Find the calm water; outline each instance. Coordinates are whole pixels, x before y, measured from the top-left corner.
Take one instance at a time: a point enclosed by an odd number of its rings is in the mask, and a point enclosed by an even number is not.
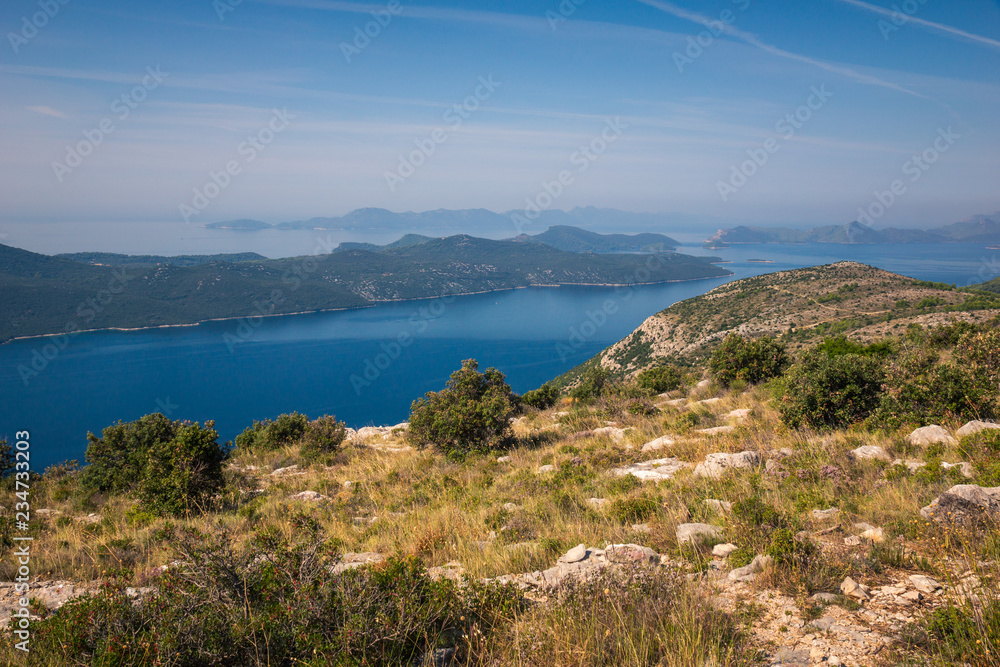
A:
[[[623,289],[603,288],[528,289],[439,300],[387,304],[359,310],[268,318],[242,343],[227,345],[227,335],[238,335],[236,322],[213,322],[195,326],[132,332],[79,333],[39,375],[25,384],[16,370],[47,342],[36,338],[0,346],[0,435],[12,436],[15,430],[31,429],[35,469],[60,460],[83,457],[87,431],[99,432],[105,425],[159,411],[175,419],[214,420],[223,440],[231,439],[252,421],[295,410],[314,416],[333,413],[353,426],[395,423],[406,419],[411,401],[427,391],[439,389],[464,358],[477,358],[481,368],[493,365],[504,372],[515,391],[524,392],[564,372],[630,332],[648,316],[682,299],[698,295],[732,278]],[[922,279],[964,284],[994,277],[1000,272],[1000,253],[977,246],[843,246],[812,244],[745,246],[709,252],[691,247],[684,252],[722,256],[735,278],[851,258]],[[770,259],[775,263],[747,262],[753,258]],[[229,245],[224,251],[244,250]]]

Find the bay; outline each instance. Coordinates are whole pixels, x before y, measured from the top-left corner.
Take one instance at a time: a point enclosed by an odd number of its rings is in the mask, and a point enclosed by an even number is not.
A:
[[[352,426],[395,423],[407,419],[410,403],[425,392],[440,389],[463,359],[476,358],[481,369],[492,365],[504,372],[515,391],[525,392],[560,374],[633,331],[645,318],[679,300],[695,296],[732,279],[849,259],[922,279],[965,285],[997,276],[1000,252],[966,244],[855,246],[821,244],[737,246],[709,251],[690,246],[681,252],[722,257],[734,277],[628,288],[576,287],[534,288],[442,299],[381,304],[370,308],[259,319],[244,340],[235,321],[215,321],[192,326],[136,331],[109,331],[75,334],[36,376],[23,381],[18,366],[29,366],[48,341],[43,338],[16,341],[0,346],[0,435],[12,440],[15,430],[31,430],[34,470],[67,459],[83,459],[88,431],[96,433],[119,419],[128,421],[155,411],[175,419],[214,420],[223,440],[230,440],[255,419],[272,418],[283,412],[300,411],[311,417],[332,413]],[[237,252],[245,249],[234,244],[219,251]]]

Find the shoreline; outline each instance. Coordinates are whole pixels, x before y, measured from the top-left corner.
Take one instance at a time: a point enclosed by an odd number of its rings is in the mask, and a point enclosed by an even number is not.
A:
[[[611,288],[655,285],[733,277],[734,273],[730,272],[728,276],[711,276],[640,283],[574,283],[534,284],[469,292],[400,299],[388,299],[375,301],[364,305],[270,314],[257,313],[232,317],[210,318],[193,322],[132,327],[104,327],[89,329],[82,329],[71,332],[47,333],[13,337],[0,343],[4,345],[16,341],[63,336],[68,336],[85,333],[112,332],[128,332],[185,327],[193,327],[212,322],[236,321],[247,318],[266,318],[357,310],[374,307],[383,304],[423,301],[449,297],[460,297],[535,288],[586,287],[600,287]]]

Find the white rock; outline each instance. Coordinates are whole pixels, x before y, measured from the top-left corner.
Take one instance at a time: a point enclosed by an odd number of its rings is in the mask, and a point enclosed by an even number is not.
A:
[[[630,529],[634,532],[644,534],[652,534],[652,529],[650,525],[646,523],[640,524],[633,524]]]
[[[845,578],[840,587],[841,592],[847,596],[862,600],[871,600],[870,591],[868,587],[858,583],[851,578]]]
[[[687,523],[678,525],[676,529],[676,536],[678,543],[682,544],[695,542],[705,538],[721,538],[722,534],[718,527],[702,523]]]
[[[270,473],[271,476],[283,476],[293,474],[305,474],[298,472],[299,466],[296,464],[290,466],[277,469]]]
[[[958,468],[964,477],[972,479],[976,473],[971,463],[966,462],[952,463],[942,462],[941,467],[946,470],[954,468]]]
[[[317,502],[325,500],[328,500],[328,497],[311,490],[307,490],[290,496],[291,499],[297,500]]]
[[[727,543],[725,544],[718,544],[713,547],[712,551],[712,555],[719,558],[726,558],[734,551],[738,549],[737,545]]]
[[[558,562],[565,563],[575,563],[584,560],[587,556],[587,549],[585,544],[582,543],[571,549],[564,555],[558,559]]]
[[[848,454],[858,460],[882,460],[888,462],[892,459],[885,449],[879,446],[869,445],[864,445],[853,450]]]
[[[698,401],[699,404],[711,406],[721,401],[721,398],[716,397],[712,397]]]
[[[761,460],[760,454],[753,451],[746,451],[735,454],[725,453],[715,453],[707,455],[705,461],[697,466],[694,471],[694,475],[719,479],[728,469],[740,468],[744,469],[759,467]]]
[[[612,426],[608,426],[594,429],[591,433],[596,436],[606,436],[611,438],[612,440],[619,441],[623,439],[625,435],[625,431],[624,429]]]
[[[752,411],[750,408],[744,408],[742,409],[735,409],[730,412],[726,415],[726,418],[742,423],[748,418]]]
[[[939,496],[929,505],[920,510],[920,515],[925,519],[943,523],[966,523],[985,518],[996,520],[1000,515],[1000,487],[983,487],[976,485],[955,485]]]
[[[659,437],[644,444],[641,449],[642,452],[646,452],[659,450],[667,446],[673,445],[675,442],[670,436],[666,435]]]
[[[921,575],[911,575],[909,578],[914,587],[919,591],[923,593],[933,593],[942,586],[933,578]]]
[[[749,565],[732,570],[728,575],[729,581],[747,581],[751,579],[758,573],[770,566],[773,560],[770,556],[764,555],[756,555]]]
[[[556,471],[556,466],[549,464],[540,466],[537,470],[537,473],[540,474],[548,473]]]
[[[715,499],[705,499],[704,504],[717,513],[729,513],[732,509],[732,503]]]
[[[963,438],[985,430],[996,429],[1000,429],[1000,424],[976,420],[968,422],[956,431],[956,435],[960,438]]]
[[[711,380],[709,379],[706,379],[699,381],[695,386],[700,389],[701,388],[705,388],[710,386],[711,384]]]
[[[878,528],[870,528],[861,533],[860,537],[865,540],[877,543],[881,543],[885,540],[884,529],[880,527]]]
[[[679,471],[690,465],[676,458],[662,458],[633,464],[610,470],[609,473],[618,476],[632,475],[643,481],[661,481],[670,479]]]
[[[592,507],[596,509],[601,509],[607,505],[610,501],[606,499],[602,498],[589,498],[587,502]]]
[[[824,510],[813,509],[811,513],[812,517],[819,520],[827,520],[834,519],[838,516],[840,512],[839,508],[833,507]]]
[[[947,430],[938,425],[930,425],[913,430],[906,438],[907,442],[914,445],[926,445],[938,443],[943,443],[949,445],[953,445],[957,444],[957,440],[949,434]]]
[[[723,425],[725,426],[720,426],[696,430],[695,432],[700,434],[713,436],[726,434],[734,431],[736,427],[729,425]]]
[[[508,455],[504,455],[506,456],[501,456],[497,458],[497,462],[500,463],[505,463],[510,462],[512,461],[512,457]]]
[[[507,510],[508,511],[515,511],[519,509],[521,507],[514,503],[509,502],[502,505],[503,509]]]

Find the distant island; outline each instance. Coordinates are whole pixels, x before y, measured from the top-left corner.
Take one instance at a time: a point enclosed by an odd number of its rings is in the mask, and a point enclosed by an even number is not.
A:
[[[926,230],[917,229],[887,228],[877,230],[859,221],[855,221],[842,225],[823,226],[804,230],[779,227],[763,227],[741,226],[729,229],[721,229],[705,241],[703,247],[710,249],[723,249],[735,244],[782,243],[830,243],[853,244],[902,243],[971,243],[1000,244],[1000,212],[991,216],[981,215],[973,216],[962,221]]]
[[[662,229],[690,222],[687,216],[670,213],[645,213],[593,207],[578,207],[568,211],[553,209],[527,212],[519,210],[498,213],[484,209],[471,209],[457,210],[441,209],[419,212],[395,212],[378,208],[361,208],[341,216],[329,217],[315,217],[304,220],[282,222],[272,225],[259,220],[243,219],[205,223],[204,228],[249,231],[269,229],[288,230],[318,229],[329,230],[396,230],[437,229],[460,233],[482,232],[511,229],[511,237],[522,234],[537,233],[548,228],[564,226],[597,229]]]
[[[647,284],[729,276],[731,272],[712,263],[720,258],[691,256],[669,252],[650,254],[620,254],[564,251],[543,243],[520,240],[497,241],[462,235],[441,238],[409,236],[385,247],[339,248],[333,253],[269,260],[252,253],[231,255],[163,257],[93,253],[47,256],[0,244],[0,311],[11,314],[0,323],[0,342],[20,337],[111,328],[136,328],[188,324],[214,319],[239,318],[360,307],[380,302],[477,293],[533,286]],[[592,243],[600,241],[587,233],[582,236]],[[616,237],[609,244],[625,242]]]

